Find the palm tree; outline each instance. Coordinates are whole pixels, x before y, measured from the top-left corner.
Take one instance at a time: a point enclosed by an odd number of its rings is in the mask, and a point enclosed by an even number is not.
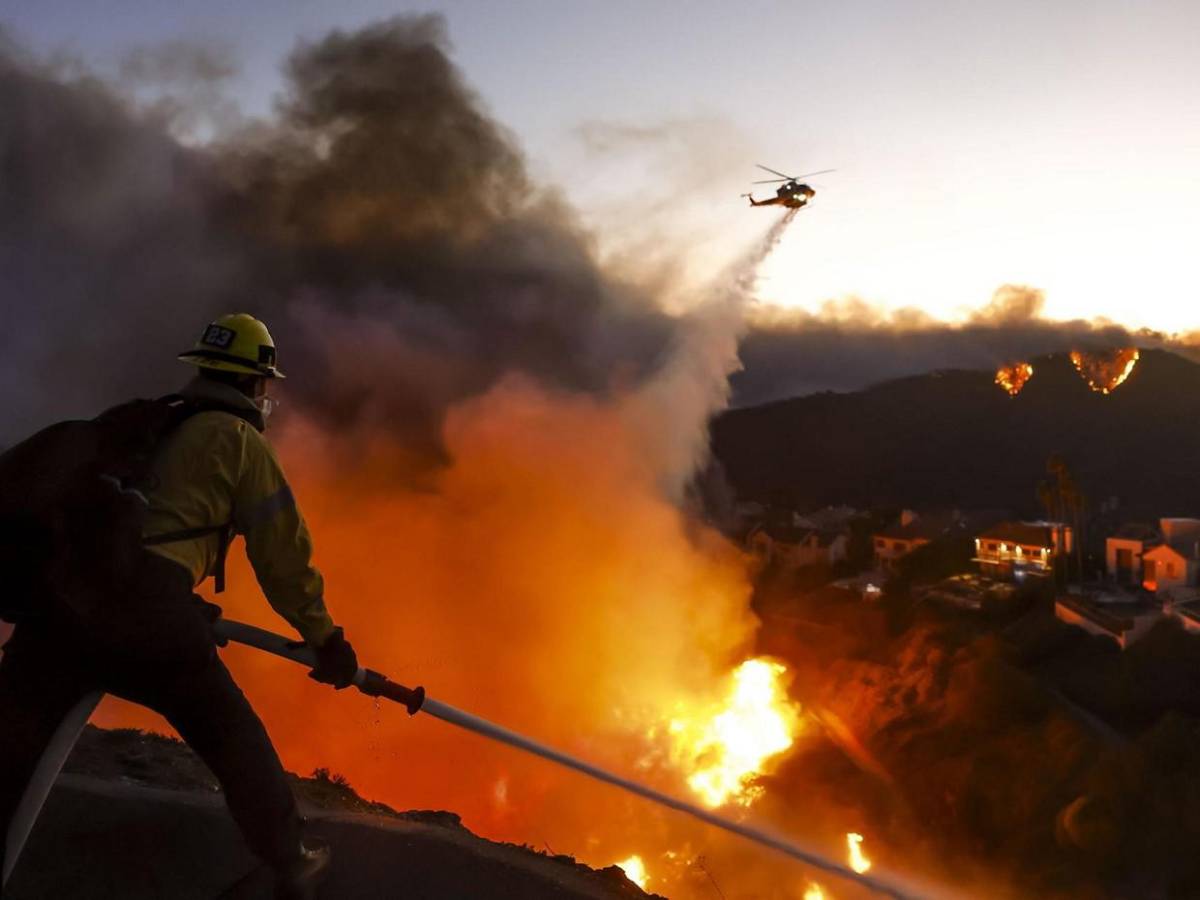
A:
[[[1081,530],[1084,519],[1087,500],[1063,458],[1057,454],[1052,454],[1047,462],[1047,472],[1051,479],[1039,483],[1037,490],[1038,499],[1051,521],[1071,524],[1076,554],[1077,571],[1081,584],[1083,579],[1082,540]],[[1065,549],[1065,536],[1060,530],[1058,544]],[[1069,570],[1065,577],[1069,583]]]

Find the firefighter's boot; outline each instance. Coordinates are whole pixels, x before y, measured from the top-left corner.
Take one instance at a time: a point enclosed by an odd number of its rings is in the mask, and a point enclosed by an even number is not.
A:
[[[301,846],[299,855],[287,865],[276,870],[275,875],[275,900],[316,900],[318,887],[327,875],[331,864],[331,849],[326,845],[317,845]]]

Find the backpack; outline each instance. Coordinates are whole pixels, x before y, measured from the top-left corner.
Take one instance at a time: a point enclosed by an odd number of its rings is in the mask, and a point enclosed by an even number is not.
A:
[[[192,414],[215,408],[238,415],[238,410],[174,395],[153,400],[138,399],[115,407],[90,420],[65,421],[50,426],[0,454],[0,570],[5,574],[0,599],[0,618],[13,623],[47,615],[72,613],[79,617],[98,611],[137,576],[146,545],[185,540],[213,533],[221,534],[217,589],[223,589],[223,561],[232,530],[231,522],[143,538],[142,527],[148,504],[147,493],[154,488],[151,466],[164,438]]]

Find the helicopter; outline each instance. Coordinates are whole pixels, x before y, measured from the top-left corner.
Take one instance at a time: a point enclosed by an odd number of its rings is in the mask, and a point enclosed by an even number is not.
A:
[[[802,183],[801,179],[817,175],[826,174],[837,170],[823,170],[799,176],[790,176],[757,163],[757,167],[780,177],[777,178],[753,182],[755,184],[772,184],[782,182],[776,190],[776,197],[756,201],[751,193],[741,195],[748,198],[752,207],[776,205],[791,209],[799,209],[805,207],[810,199],[816,194],[815,190],[807,184]]]

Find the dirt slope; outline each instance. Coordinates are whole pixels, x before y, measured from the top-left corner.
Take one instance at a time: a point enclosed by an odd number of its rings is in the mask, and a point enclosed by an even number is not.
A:
[[[135,732],[105,732],[91,728],[55,788],[11,882],[5,900],[69,899],[184,900],[223,897],[232,900],[264,900],[271,896],[270,879],[244,847],[207,772],[180,743]],[[400,813],[359,799],[345,784],[326,776],[296,781],[312,834],[334,846],[334,868],[321,896],[327,900],[381,900],[388,898],[646,898],[616,867],[597,872],[565,856],[551,857],[520,846],[491,842],[471,834],[451,812]]]

